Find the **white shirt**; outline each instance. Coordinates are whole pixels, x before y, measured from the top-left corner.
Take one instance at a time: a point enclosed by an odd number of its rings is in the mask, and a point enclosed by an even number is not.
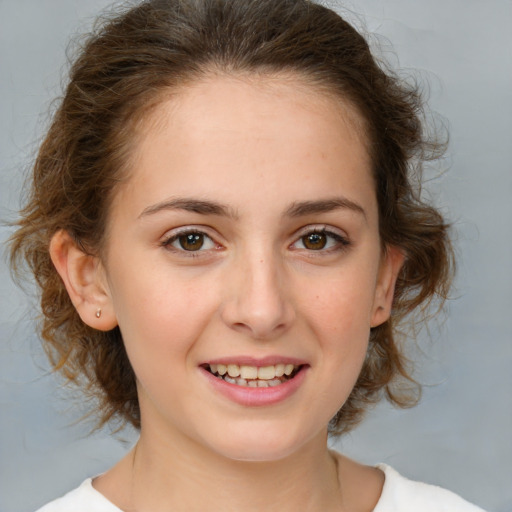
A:
[[[392,468],[384,464],[376,466],[385,473],[385,481],[381,496],[373,512],[485,512],[478,507],[469,503],[450,491],[439,487],[419,482],[412,481],[402,476]],[[88,478],[79,487],[60,498],[42,507],[36,512],[123,512],[108,500],[92,486],[92,479]]]

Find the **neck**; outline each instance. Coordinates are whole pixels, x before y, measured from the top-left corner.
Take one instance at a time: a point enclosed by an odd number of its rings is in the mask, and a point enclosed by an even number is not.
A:
[[[251,462],[231,460],[208,450],[189,439],[177,443],[167,437],[160,438],[156,432],[147,432],[143,430],[138,444],[117,469],[119,485],[119,495],[109,494],[113,501],[124,510],[142,512],[149,510],[156,512],[172,510],[202,511],[207,510],[239,511],[250,512],[264,510],[270,512],[305,511],[343,511],[336,460],[327,449],[326,433],[321,433],[291,455],[277,461]],[[101,486],[95,485],[102,492]]]

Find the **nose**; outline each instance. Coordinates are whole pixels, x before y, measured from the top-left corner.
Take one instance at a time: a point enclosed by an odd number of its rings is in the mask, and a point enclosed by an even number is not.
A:
[[[290,299],[290,291],[282,264],[274,258],[269,255],[265,256],[241,257],[234,270],[232,269],[226,283],[226,298],[223,304],[221,315],[224,323],[234,330],[248,335],[254,339],[262,340],[273,339],[284,333],[291,325],[295,317],[295,310]]]

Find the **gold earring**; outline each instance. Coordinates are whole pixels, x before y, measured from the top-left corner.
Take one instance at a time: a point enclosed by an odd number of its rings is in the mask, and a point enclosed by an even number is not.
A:
[[[102,313],[101,308],[98,308],[95,314],[96,318],[100,319],[98,318],[100,318]]]

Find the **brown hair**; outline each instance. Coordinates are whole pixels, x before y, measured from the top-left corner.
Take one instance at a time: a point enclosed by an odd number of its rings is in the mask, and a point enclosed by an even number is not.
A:
[[[227,73],[267,73],[292,72],[352,103],[363,117],[376,183],[382,246],[394,245],[402,249],[407,257],[398,279],[391,319],[371,331],[369,348],[362,372],[350,397],[329,425],[331,434],[347,431],[359,421],[366,406],[379,400],[384,392],[389,400],[405,407],[415,397],[400,392],[399,381],[414,382],[407,372],[404,356],[395,336],[400,322],[413,311],[423,310],[433,298],[446,298],[452,270],[452,253],[444,220],[434,208],[422,202],[417,184],[424,161],[440,155],[442,147],[426,139],[422,126],[422,99],[416,88],[406,84],[377,64],[364,37],[332,10],[307,0],[148,0],[99,24],[85,43],[71,69],[67,89],[34,164],[31,192],[11,242],[11,265],[15,272],[24,258],[40,287],[43,318],[41,331],[47,353],[54,368],[98,398],[101,422],[115,417],[139,427],[140,415],[134,375],[118,328],[102,333],[82,323],[49,257],[49,241],[60,228],[66,230],[85,250],[100,252],[110,200],[129,163],[135,123],[141,120],[162,92],[207,74],[211,69]]]

